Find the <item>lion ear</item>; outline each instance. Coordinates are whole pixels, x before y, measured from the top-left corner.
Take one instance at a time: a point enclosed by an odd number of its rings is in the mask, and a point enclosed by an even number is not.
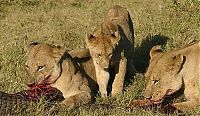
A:
[[[117,32],[111,33],[111,38],[112,36],[111,41],[112,45],[117,45],[120,39],[120,36],[119,31],[115,31]]]
[[[56,62],[59,62],[62,58],[65,53],[65,49],[63,47],[59,46],[53,46],[53,51],[52,49],[53,53],[53,57],[54,57]]]
[[[86,36],[86,43],[87,45],[91,43],[94,43],[96,41],[96,37],[94,35],[87,33]]]
[[[161,45],[156,45],[152,47],[150,51],[150,58],[153,59],[153,57],[154,57],[163,53],[163,50],[161,49]]]
[[[175,56],[174,56],[172,60],[173,60],[173,63],[172,64],[174,68],[172,68],[178,72],[182,69],[183,64],[185,63],[186,57],[180,54],[179,54]]]
[[[25,47],[25,48],[28,53],[34,46],[35,46],[39,44],[38,42],[32,42]]]

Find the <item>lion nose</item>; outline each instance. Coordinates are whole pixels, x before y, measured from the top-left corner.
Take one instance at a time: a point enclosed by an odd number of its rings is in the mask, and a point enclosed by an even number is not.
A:
[[[36,79],[30,78],[26,80],[26,84],[29,85],[35,84],[36,83],[35,80]]]
[[[36,84],[34,83],[30,83],[26,85],[29,87],[30,87]]]
[[[36,83],[34,82],[28,82],[25,84],[30,85],[34,85]]]
[[[152,97],[153,96],[145,96],[146,99],[150,100]]]

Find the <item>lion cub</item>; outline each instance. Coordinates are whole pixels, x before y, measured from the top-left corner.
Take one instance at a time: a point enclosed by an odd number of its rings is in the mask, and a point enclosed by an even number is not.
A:
[[[112,70],[114,73],[114,80],[112,84],[112,88],[111,95],[115,96],[122,93],[123,89],[125,74],[134,74],[133,57],[134,44],[133,46],[134,38],[134,33],[133,26],[129,13],[126,9],[122,7],[117,5],[118,6],[115,6],[110,9],[105,17],[104,22],[97,28],[96,29],[93,35],[92,34],[88,34],[86,38],[86,44],[90,51],[91,56],[93,60],[95,66],[97,81],[101,95],[101,96],[106,97],[107,97],[107,88],[111,73],[108,73]]]
[[[181,49],[172,51],[170,52],[163,52],[160,46],[155,46],[151,49],[150,54],[151,59],[150,62],[148,69],[145,75],[147,82],[146,88],[144,92],[144,97],[156,103],[160,103],[166,98],[164,97],[170,96],[182,89],[184,90],[184,94],[186,98],[186,101],[177,103],[173,103],[172,106],[179,110],[186,111],[194,109],[200,106],[200,52],[200,42],[196,42],[196,43],[191,44]]]
[[[29,73],[29,78],[27,78],[27,83],[29,84],[36,83],[40,84],[43,83],[47,83],[51,84],[51,86],[56,88],[60,90],[63,94],[63,97],[66,99],[62,102],[70,109],[72,109],[82,104],[89,103],[92,99],[92,93],[91,89],[93,90],[97,90],[97,88],[92,88],[95,87],[88,84],[91,82],[96,82],[91,77],[93,74],[95,78],[95,72],[89,71],[91,70],[85,71],[84,71],[80,64],[74,61],[73,59],[62,47],[45,44],[31,43],[28,47],[26,64],[26,68],[28,75]],[[71,52],[74,58],[77,54],[78,55],[79,51],[74,51],[76,52]],[[86,63],[85,62],[84,69],[88,69],[90,67],[88,63]],[[94,81],[91,81],[88,83],[89,79]],[[82,57],[83,56],[76,56],[78,57]]]

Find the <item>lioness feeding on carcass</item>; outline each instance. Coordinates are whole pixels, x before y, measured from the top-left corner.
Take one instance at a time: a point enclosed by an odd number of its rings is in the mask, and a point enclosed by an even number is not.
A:
[[[95,71],[90,69],[94,69],[93,64],[89,62],[90,60],[86,61],[89,63],[83,63],[83,66],[74,60],[75,59],[72,58],[77,56],[72,56],[65,51],[62,47],[47,44],[31,43],[28,47],[27,52],[26,69],[28,74],[27,83],[32,84],[32,83],[39,84],[47,83],[51,86],[56,88],[62,92],[64,99],[65,100],[61,102],[64,104],[70,109],[73,109],[83,104],[89,103],[92,99],[93,90],[97,90],[94,77],[95,77]],[[87,53],[89,53],[87,49],[86,48],[86,53],[85,50],[80,50],[76,52],[71,51],[72,55],[77,55],[78,58],[81,54],[88,56]],[[95,86],[91,86],[93,81]],[[83,53],[79,54],[79,51]]]
[[[170,96],[178,91],[183,88],[183,92],[186,99],[186,101],[177,103],[172,103],[171,106],[172,107],[178,110],[185,111],[190,111],[196,108],[200,105],[199,100],[200,100],[199,89],[200,81],[199,83],[200,75],[200,42],[195,42],[181,49],[172,51],[170,52],[163,52],[160,47],[158,45],[153,47],[150,52],[150,57],[151,57],[149,66],[147,71],[145,75],[147,82],[146,88],[144,92],[144,96],[148,101],[149,99],[150,103],[146,102],[140,102],[145,105],[154,104],[158,104],[162,103],[166,96]],[[134,101],[130,104],[130,108],[131,106],[133,107],[138,102]],[[143,105],[141,104],[139,103],[139,105]]]

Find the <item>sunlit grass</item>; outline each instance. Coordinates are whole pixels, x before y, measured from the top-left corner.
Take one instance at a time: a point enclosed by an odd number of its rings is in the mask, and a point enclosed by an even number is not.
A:
[[[148,64],[148,52],[151,47],[156,44],[163,44],[166,51],[178,48],[187,44],[194,40],[199,40],[200,36],[200,4],[199,0],[121,0],[56,0],[1,0],[0,3],[0,61],[0,90],[6,92],[12,93],[18,91],[23,90],[25,87],[24,83],[25,77],[24,63],[25,59],[25,47],[29,42],[34,41],[49,43],[64,46],[67,50],[86,47],[85,46],[84,40],[86,33],[92,33],[95,27],[102,22],[105,12],[114,5],[118,4],[125,7],[129,10],[132,19],[134,23],[135,34],[136,60],[136,67],[140,73],[137,74],[133,83],[125,87],[124,95],[117,98],[104,100],[98,97],[97,98],[94,104],[82,106],[79,108],[71,112],[67,111],[65,108],[56,106],[53,110],[58,110],[58,115],[163,115],[158,112],[146,111],[139,109],[130,112],[126,107],[130,100],[143,97],[141,94],[144,87],[145,81],[143,74]],[[49,112],[43,112],[42,104],[38,104],[38,106],[30,107],[30,110],[33,109],[37,111],[31,112],[30,115],[43,115]],[[168,38],[166,42],[162,42],[164,38]],[[198,114],[200,110],[198,110],[192,114]],[[103,105],[104,104],[109,104],[109,106]]]

